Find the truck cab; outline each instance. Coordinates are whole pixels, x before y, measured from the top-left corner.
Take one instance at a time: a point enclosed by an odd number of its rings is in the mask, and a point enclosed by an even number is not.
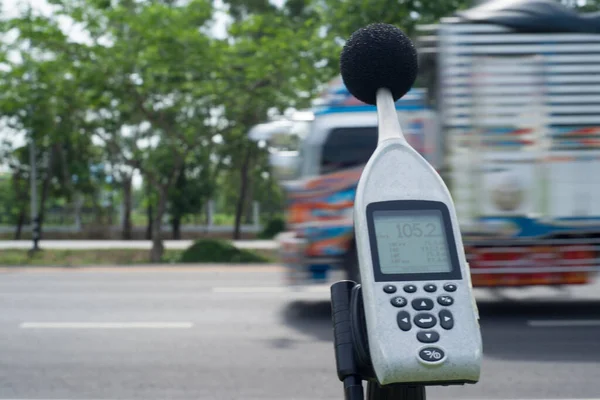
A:
[[[312,110],[296,113],[285,119],[258,125],[249,132],[253,140],[265,140],[270,148],[272,172],[277,176],[286,193],[286,215],[287,231],[278,237],[281,260],[286,265],[290,284],[316,283],[326,280],[332,271],[341,271],[349,278],[359,282],[353,236],[353,204],[356,187],[361,171],[377,146],[378,130],[376,107],[359,102],[347,90],[339,76],[329,83],[328,87],[315,102]],[[425,92],[421,89],[413,89],[402,99],[397,102],[396,107],[407,139],[415,148],[434,162],[435,116],[424,104]],[[291,142],[277,138],[285,136],[295,136],[296,147],[292,149],[280,144]]]
[[[600,23],[598,15],[579,15],[557,3],[545,0],[493,0],[441,20],[437,25],[422,26],[416,42],[420,58],[418,83],[423,87],[414,89],[397,102],[398,116],[407,139],[438,171],[450,189],[455,203],[474,287],[520,287],[536,285],[568,285],[589,283],[600,268],[600,174],[592,173],[600,168]],[[281,259],[288,272],[288,284],[301,285],[326,281],[331,271],[340,270],[350,279],[358,281],[352,219],[354,194],[363,167],[375,148],[377,140],[377,120],[375,107],[362,104],[347,92],[341,79],[334,79],[310,111],[310,122],[287,121],[287,132],[300,131],[295,149],[272,153],[274,167],[286,155],[288,163],[294,160],[294,175],[281,176],[287,196],[287,232],[278,237]]]

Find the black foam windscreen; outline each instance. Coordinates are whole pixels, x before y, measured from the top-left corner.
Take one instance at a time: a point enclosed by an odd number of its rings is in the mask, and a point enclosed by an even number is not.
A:
[[[390,90],[395,102],[407,93],[413,85],[417,75],[418,69],[417,51],[412,42],[400,29],[392,25],[380,23],[376,23],[357,30],[350,37],[343,48],[340,59],[340,66],[343,82],[351,94],[364,103],[375,105],[377,89],[386,88]]]

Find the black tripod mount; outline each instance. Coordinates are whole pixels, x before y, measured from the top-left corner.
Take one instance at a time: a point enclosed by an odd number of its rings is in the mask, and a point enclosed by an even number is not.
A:
[[[331,287],[331,299],[336,365],[338,377],[343,383],[345,400],[365,400],[365,394],[362,383],[367,380],[366,400],[422,400],[426,400],[425,386],[417,384],[401,384],[379,385],[375,376],[370,359],[362,296],[361,285],[353,281],[345,280],[334,283]]]

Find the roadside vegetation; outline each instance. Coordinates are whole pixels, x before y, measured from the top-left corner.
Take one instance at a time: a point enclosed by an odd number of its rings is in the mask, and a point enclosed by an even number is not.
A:
[[[128,266],[152,263],[148,251],[141,249],[98,249],[78,250],[46,249],[31,254],[28,250],[16,249],[0,250],[0,267],[35,266],[58,266],[62,267],[81,266],[102,266],[107,265]],[[189,265],[200,264],[228,263],[232,264],[243,263],[258,263],[262,264],[276,262],[276,255],[273,251],[265,250],[251,250],[239,249],[233,246],[228,241],[208,239],[197,241],[186,250],[166,250],[160,263],[169,264],[184,264]]]

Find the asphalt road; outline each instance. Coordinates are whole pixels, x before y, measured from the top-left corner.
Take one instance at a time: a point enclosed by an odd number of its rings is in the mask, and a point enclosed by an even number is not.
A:
[[[0,399],[219,399],[269,400],[298,399],[307,400],[342,399],[342,387],[335,374],[327,287],[304,293],[292,292],[281,286],[281,270],[271,267],[258,267],[50,269],[0,269]],[[509,298],[495,298],[485,293],[478,293],[484,344],[484,364],[480,384],[461,387],[428,388],[429,399],[589,399],[600,398],[600,284],[573,291],[528,291],[508,294]]]

